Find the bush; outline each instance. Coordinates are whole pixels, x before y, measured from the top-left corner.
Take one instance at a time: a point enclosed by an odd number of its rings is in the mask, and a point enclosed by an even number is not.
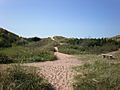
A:
[[[33,41],[36,42],[41,40],[41,38],[37,37],[34,37],[26,39],[31,42]]]
[[[86,50],[87,49],[83,47],[76,45],[78,46],[72,45],[62,45],[60,46],[59,47],[59,51],[63,53],[70,54],[82,54],[87,53]]]
[[[13,60],[6,55],[2,53],[0,53],[0,64],[4,64],[13,63]]]
[[[35,68],[27,67],[25,67],[18,65],[14,66],[11,67],[13,68],[9,68],[5,73],[0,73],[0,90],[53,90],[53,88],[47,81],[42,78],[43,77],[38,76],[38,72],[37,74]]]
[[[28,41],[22,38],[20,38],[20,39],[16,41],[16,45],[23,45],[28,44]]]
[[[28,60],[28,61],[37,62],[41,62],[42,60],[42,62],[46,61],[50,61],[55,60],[57,59],[53,52],[47,51],[42,51],[38,52],[38,53],[34,55],[29,57]]]
[[[10,43],[11,42],[7,40],[7,39],[0,37],[0,48],[7,47],[11,47],[13,45]]]

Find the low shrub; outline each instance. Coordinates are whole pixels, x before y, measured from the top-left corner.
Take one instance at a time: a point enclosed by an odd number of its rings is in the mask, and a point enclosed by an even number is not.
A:
[[[22,45],[20,46],[28,44],[28,41],[23,38],[21,38],[14,43],[17,45]]]
[[[47,51],[40,51],[40,52],[34,55],[29,57],[28,60],[28,61],[37,62],[42,62],[40,61],[44,62],[42,61],[48,61],[57,60],[57,59],[53,52]]]
[[[13,60],[3,53],[0,53],[0,63],[3,64],[13,63]]]

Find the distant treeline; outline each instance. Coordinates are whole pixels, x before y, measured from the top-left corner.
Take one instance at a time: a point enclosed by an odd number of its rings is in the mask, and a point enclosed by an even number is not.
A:
[[[68,39],[67,43],[73,45],[77,45],[89,47],[99,46],[110,45],[116,45],[120,46],[120,42],[118,41],[106,38],[102,38],[96,39],[97,38],[91,39],[90,38],[84,39],[80,39],[74,38],[76,39]]]

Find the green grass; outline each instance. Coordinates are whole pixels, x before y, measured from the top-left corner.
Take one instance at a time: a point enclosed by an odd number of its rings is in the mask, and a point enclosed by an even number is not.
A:
[[[120,90],[120,64],[114,64],[109,62],[111,61],[104,59],[103,59],[100,57],[96,55],[80,55],[81,58],[80,59],[91,62],[89,63],[87,63],[82,66],[81,66],[74,68],[79,74],[75,76],[75,82],[73,86],[74,86],[74,90]]]
[[[10,68],[3,72],[0,72],[0,90],[53,90],[53,88],[51,84],[46,81],[46,80],[39,76],[37,72],[36,73],[36,68],[31,67],[27,67],[19,65],[15,65],[11,67]]]
[[[59,51],[66,54],[73,54],[71,55],[79,54],[86,53],[83,49],[78,46],[66,45],[62,45],[60,46],[59,47]]]
[[[16,63],[21,62],[19,63],[23,62],[21,63],[30,62],[39,62],[56,60],[56,58],[53,51],[54,51],[54,42],[48,41],[50,42],[46,42],[49,40],[45,41],[47,40],[39,42],[33,43],[28,44],[30,45],[20,46],[16,46],[8,48],[1,48],[0,51],[1,58],[5,58],[1,56],[3,56],[3,55],[11,59],[12,61],[13,62],[8,62],[11,60],[4,60],[6,59],[0,60],[0,63]],[[48,43],[50,44],[47,44]]]
[[[47,61],[56,60],[56,57],[54,56],[54,52],[45,50],[35,49],[31,49],[23,47],[14,47],[12,48],[8,48],[0,51],[0,53],[5,55],[6,57],[11,58],[12,62],[16,63],[19,62],[23,62],[21,63],[28,62],[32,62]],[[6,60],[7,64],[10,60]],[[2,61],[5,62],[5,60]]]

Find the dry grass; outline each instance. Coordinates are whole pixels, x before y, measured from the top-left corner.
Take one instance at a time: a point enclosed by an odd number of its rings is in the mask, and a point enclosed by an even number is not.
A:
[[[80,55],[80,59],[84,59],[82,60],[88,62],[82,66],[76,67],[75,69],[78,73],[82,73],[77,75],[76,74],[74,86],[74,90],[120,90],[120,65],[119,63],[115,64],[110,62],[110,60],[104,59],[99,56],[95,55]]]
[[[31,67],[27,67],[19,65],[15,65],[13,66],[12,66],[5,71],[0,72],[0,90],[53,90],[53,87],[44,79],[37,74],[39,73],[37,73],[35,68]]]

